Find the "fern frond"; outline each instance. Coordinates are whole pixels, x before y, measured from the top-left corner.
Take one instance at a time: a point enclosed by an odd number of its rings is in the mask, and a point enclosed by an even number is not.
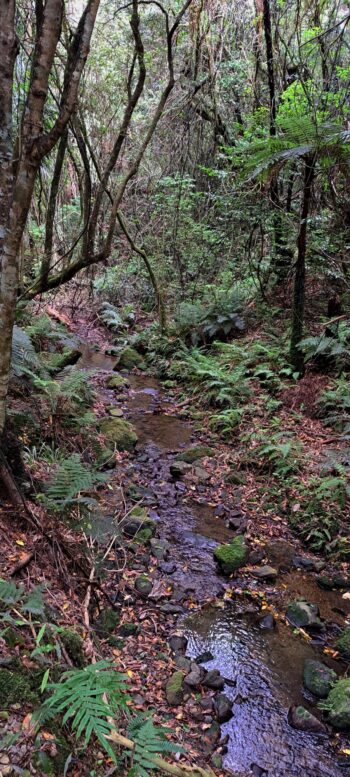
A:
[[[154,760],[159,754],[165,753],[184,752],[183,748],[169,741],[166,737],[166,733],[170,733],[171,729],[165,728],[155,727],[151,718],[140,715],[130,723],[128,731],[130,738],[134,741],[133,762],[132,773],[137,777],[149,777],[149,772],[158,768]]]
[[[74,454],[63,461],[59,466],[54,476],[51,480],[46,490],[46,496],[50,506],[54,509],[63,509],[69,505],[80,492],[89,492],[97,482],[105,482],[106,476],[89,468],[83,463],[79,454]]]

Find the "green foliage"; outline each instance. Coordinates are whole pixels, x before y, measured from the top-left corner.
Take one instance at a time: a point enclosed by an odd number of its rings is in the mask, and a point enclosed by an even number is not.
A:
[[[12,353],[11,363],[13,372],[16,377],[21,377],[25,375],[32,377],[33,372],[40,374],[43,372],[43,366],[41,363],[39,356],[36,352],[32,341],[29,335],[21,328],[15,325],[13,330]]]
[[[107,327],[109,329],[113,331],[118,331],[125,328],[126,330],[127,326],[117,308],[111,304],[107,302],[103,302],[101,306],[100,318]]]
[[[234,371],[230,372],[220,365],[217,359],[211,355],[207,355],[198,349],[192,349],[180,360],[174,362],[169,371],[170,376],[189,381],[195,393],[199,393],[206,404],[217,406],[229,406],[242,398],[250,396],[250,390],[244,375],[244,367],[238,366]]]
[[[84,734],[84,746],[87,746],[92,736],[96,737],[103,748],[115,763],[116,757],[108,738],[115,727],[113,722],[113,718],[118,718],[123,710],[127,709],[126,704],[128,700],[125,676],[119,673],[110,661],[99,661],[82,669],[71,670],[63,674],[59,683],[48,684],[47,689],[53,693],[45,700],[38,714],[38,721],[44,720],[48,717],[63,714],[63,725],[69,722],[78,741]]]
[[[151,718],[140,715],[129,722],[128,735],[133,741],[135,746],[132,755],[132,763],[130,771],[128,773],[128,777],[149,777],[149,774],[159,767],[154,763],[154,759],[159,755],[163,753],[167,753],[184,752],[183,748],[170,742],[166,737],[166,733],[172,733],[172,729],[155,727]]]
[[[348,379],[345,376],[333,381],[331,388],[323,391],[318,401],[319,415],[323,418],[325,423],[334,427],[345,435],[350,434],[350,388]]]
[[[72,454],[71,456],[60,463],[57,470],[47,486],[45,494],[45,502],[49,509],[61,511],[76,504],[85,504],[86,500],[77,496],[82,492],[87,493],[91,491],[97,483],[105,482],[106,478],[104,474],[96,472],[88,467],[83,463],[79,454]]]
[[[307,361],[319,359],[321,357],[333,360],[338,370],[346,369],[350,364],[350,327],[348,323],[340,322],[339,326],[335,330],[333,336],[326,335],[324,331],[318,336],[309,337],[302,340],[299,346],[303,351]]]

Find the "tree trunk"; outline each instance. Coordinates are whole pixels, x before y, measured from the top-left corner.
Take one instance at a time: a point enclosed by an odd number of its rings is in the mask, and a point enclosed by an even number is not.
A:
[[[297,258],[295,272],[293,298],[292,323],[290,349],[290,357],[292,365],[297,372],[302,375],[304,371],[304,355],[298,346],[302,338],[303,330],[305,299],[305,289],[307,234],[308,219],[312,192],[312,186],[315,170],[315,155],[305,158],[303,194],[300,223],[297,245]]]

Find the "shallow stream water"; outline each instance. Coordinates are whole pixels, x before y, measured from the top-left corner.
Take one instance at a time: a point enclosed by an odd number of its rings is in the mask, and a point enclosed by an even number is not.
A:
[[[302,677],[304,659],[311,657],[320,658],[338,671],[345,669],[323,655],[321,647],[304,641],[281,621],[272,632],[263,632],[258,626],[258,607],[249,606],[249,600],[234,595],[229,603],[216,596],[224,592],[226,581],[217,574],[212,551],[217,542],[229,541],[233,534],[207,503],[185,501],[185,486],[180,482],[174,482],[169,472],[175,453],[190,444],[194,433],[190,425],[173,415],[171,406],[163,396],[158,382],[146,375],[130,376],[129,396],[124,410],[136,428],[139,439],[132,468],[148,490],[145,502],[151,509],[151,514],[159,520],[159,535],[171,543],[171,560],[173,568],[168,580],[173,587],[173,601],[181,602],[188,597],[203,603],[201,609],[179,616],[179,625],[188,637],[188,655],[195,657],[209,649],[215,658],[206,664],[206,668],[217,668],[231,683],[225,686],[225,693],[234,701],[233,718],[222,727],[222,735],[229,735],[224,767],[238,777],[337,777],[350,774],[350,760],[335,752],[334,746],[338,739],[331,731],[326,735],[314,735],[299,732],[289,726],[287,716],[290,705],[301,703],[319,716],[311,698],[303,692]],[[306,598],[319,604],[322,618],[336,618],[337,607],[350,609],[349,602],[344,603],[339,593],[320,591],[311,575],[295,570],[278,576],[275,607],[283,612],[288,601],[304,594]],[[88,354],[84,366],[107,370],[113,368],[111,363],[89,364]],[[350,747],[343,738],[342,747]],[[283,557],[284,550],[282,542],[280,550]]]

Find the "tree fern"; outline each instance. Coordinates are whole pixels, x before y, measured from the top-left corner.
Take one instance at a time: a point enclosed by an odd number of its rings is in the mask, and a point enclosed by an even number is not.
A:
[[[74,454],[62,462],[46,488],[46,499],[48,506],[54,509],[63,509],[73,502],[74,498],[81,492],[90,492],[97,483],[105,481],[106,476],[89,468],[83,463],[79,454]]]
[[[92,736],[96,737],[104,749],[115,763],[116,756],[108,739],[115,727],[113,721],[127,706],[128,696],[125,676],[116,671],[111,661],[103,660],[79,670],[71,670],[63,674],[59,683],[48,684],[47,689],[53,693],[47,698],[36,716],[40,722],[48,717],[63,714],[63,725],[69,722],[77,740],[84,734],[84,745],[87,746]]]
[[[129,725],[128,733],[134,744],[134,749],[132,755],[132,767],[128,774],[128,777],[149,777],[149,772],[159,768],[155,762],[155,758],[160,754],[165,753],[184,752],[182,748],[170,742],[166,737],[166,733],[171,733],[171,729],[165,728],[155,727],[151,718],[141,715],[133,719]]]

